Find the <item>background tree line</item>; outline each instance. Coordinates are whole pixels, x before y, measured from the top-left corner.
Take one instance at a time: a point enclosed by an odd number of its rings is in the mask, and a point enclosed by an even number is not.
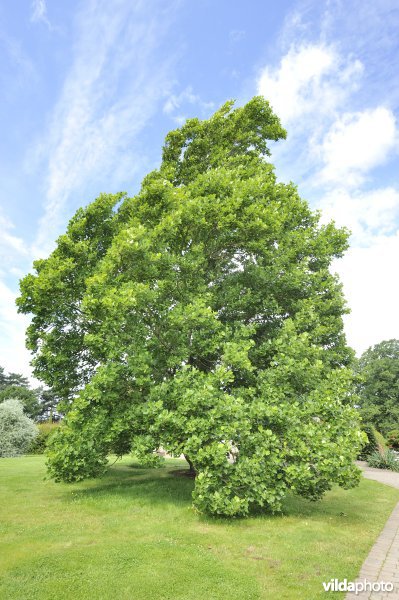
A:
[[[32,388],[27,378],[21,374],[11,372],[7,373],[4,368],[0,366],[0,403],[10,399],[15,399],[20,401],[23,407],[24,413],[30,418],[38,422],[49,421],[51,422],[60,420],[60,415],[57,410],[58,400],[53,391],[42,387]]]

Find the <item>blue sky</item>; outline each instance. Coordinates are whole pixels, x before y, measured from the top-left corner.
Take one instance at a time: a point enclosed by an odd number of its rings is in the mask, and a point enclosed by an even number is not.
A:
[[[60,2],[53,0],[22,0],[0,4],[0,177],[0,366],[29,375],[29,356],[23,345],[27,318],[17,315],[14,304],[19,278],[30,270],[33,259],[47,255],[77,208],[92,201],[100,192],[138,191],[142,177],[159,163],[164,135],[191,116],[207,117],[229,97],[242,104],[258,93],[266,96],[288,130],[288,140],[274,145],[272,158],[281,181],[294,181],[313,208],[322,210],[323,220],[333,219],[352,230],[351,248],[333,267],[340,274],[351,313],[344,321],[348,340],[358,353],[381,340],[399,336],[399,286],[397,277],[399,252],[399,121],[399,6],[396,0],[331,1],[199,0],[92,0]]]

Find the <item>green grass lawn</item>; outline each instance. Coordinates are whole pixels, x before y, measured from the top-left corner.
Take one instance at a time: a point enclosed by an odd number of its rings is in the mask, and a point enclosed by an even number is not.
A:
[[[163,469],[144,469],[128,458],[112,467],[102,479],[72,485],[56,484],[45,479],[44,457],[31,456],[0,460],[0,599],[103,600],[201,600],[310,599],[327,598],[321,583],[333,578],[353,580],[357,575],[361,564],[399,498],[399,491],[364,479],[359,488],[349,491],[334,489],[318,504],[295,498],[288,499],[282,516],[265,516],[233,521],[209,519],[196,514],[191,507],[192,480],[176,475],[173,470],[186,468],[182,461],[169,460]]]

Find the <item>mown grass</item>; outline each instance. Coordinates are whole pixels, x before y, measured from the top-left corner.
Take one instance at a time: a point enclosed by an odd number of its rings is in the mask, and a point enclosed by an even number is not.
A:
[[[351,580],[355,578],[364,559],[399,497],[399,491],[364,479],[359,488],[349,491],[334,489],[318,504],[295,498],[287,500],[282,516],[267,515],[236,521],[216,520],[197,515],[191,507],[192,480],[176,476],[172,470],[186,468],[182,461],[169,460],[162,469],[144,469],[128,458],[112,467],[102,479],[72,485],[56,484],[45,479],[44,458],[39,456],[0,460],[0,598],[18,600],[79,600],[83,599],[110,600],[217,600],[298,599],[309,600],[326,597],[321,583],[334,578]]]

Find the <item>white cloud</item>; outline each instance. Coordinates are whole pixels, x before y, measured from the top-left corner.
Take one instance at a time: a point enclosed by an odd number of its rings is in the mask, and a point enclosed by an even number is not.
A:
[[[8,219],[1,215],[0,216],[0,263],[4,266],[10,262],[15,256],[24,256],[28,255],[28,248],[22,238],[16,236],[11,233],[11,230],[14,229],[14,225]]]
[[[343,114],[332,126],[325,136],[320,150],[325,165],[321,173],[322,180],[340,182],[344,180],[346,185],[357,185],[362,181],[364,174],[374,167],[384,162],[396,143],[396,135],[395,118],[392,112],[384,107],[380,106],[374,109],[367,109],[361,112]]]
[[[78,40],[74,49],[72,66],[66,78],[60,98],[54,111],[48,135],[42,140],[40,146],[44,157],[48,157],[45,209],[35,246],[35,255],[47,254],[67,217],[67,210],[72,194],[77,191],[81,194],[91,182],[107,182],[108,189],[119,188],[120,175],[132,177],[145,158],[142,151],[135,151],[134,145],[138,135],[158,108],[160,101],[168,94],[170,85],[169,62],[155,57],[154,53],[173,13],[174,3],[166,10],[149,13],[142,3],[122,3],[116,11],[113,4],[102,0],[94,0],[87,4],[78,18],[79,28]]]
[[[18,314],[15,303],[16,296],[5,283],[0,280],[0,366],[4,367],[6,371],[21,373],[29,377],[34,381],[31,376],[31,371],[29,367],[30,354],[25,348],[25,330],[29,323],[29,318]]]
[[[31,371],[28,366],[30,358],[29,352],[25,348],[24,336],[29,319],[18,314],[15,302],[16,295],[4,281],[16,277],[22,277],[26,271],[29,260],[29,249],[21,238],[11,233],[15,226],[5,217],[0,214],[0,366],[4,367],[7,371],[20,372],[29,377],[31,376]]]
[[[377,237],[371,246],[362,248],[356,247],[351,248],[343,258],[336,262],[335,269],[338,273],[343,284],[346,298],[352,313],[345,318],[345,328],[348,342],[359,354],[372,345],[378,343],[384,339],[399,338],[399,320],[398,316],[399,296],[399,280],[396,276],[399,252],[399,231],[396,235]]]
[[[345,65],[332,46],[321,44],[303,44],[298,47],[294,46],[283,57],[278,67],[274,69],[267,67],[263,69],[257,83],[258,93],[264,96],[271,104],[275,112],[281,118],[283,125],[296,120],[296,127],[300,126],[298,120],[302,115],[313,113],[318,115],[330,112],[337,106],[350,89],[356,85],[358,78],[364,68],[359,60],[347,59]]]
[[[399,191],[391,187],[366,191],[356,191],[350,192],[343,188],[334,189],[327,193],[320,202],[319,206],[322,210],[322,222],[335,221],[338,226],[345,226],[352,231],[351,242],[352,246],[370,246],[376,237],[394,235],[398,228],[399,218]]]
[[[399,337],[399,320],[397,316],[399,301],[399,284],[396,276],[399,253],[399,190],[383,181],[372,180],[372,169],[394,158],[397,146],[397,132],[394,113],[379,99],[370,100],[369,85],[363,91],[362,86],[368,79],[366,55],[362,53],[362,59],[344,50],[345,46],[328,44],[328,37],[324,35],[322,43],[303,41],[304,36],[314,35],[309,24],[294,14],[285,30],[285,42],[289,48],[276,67],[264,67],[257,82],[257,91],[267,99],[288,130],[288,141],[273,148],[279,178],[285,181],[295,180],[303,197],[313,197],[313,207],[321,209],[323,222],[334,219],[338,225],[347,227],[352,231],[350,250],[332,267],[340,276],[351,313],[344,321],[348,342],[360,353],[373,344],[392,337]]]

